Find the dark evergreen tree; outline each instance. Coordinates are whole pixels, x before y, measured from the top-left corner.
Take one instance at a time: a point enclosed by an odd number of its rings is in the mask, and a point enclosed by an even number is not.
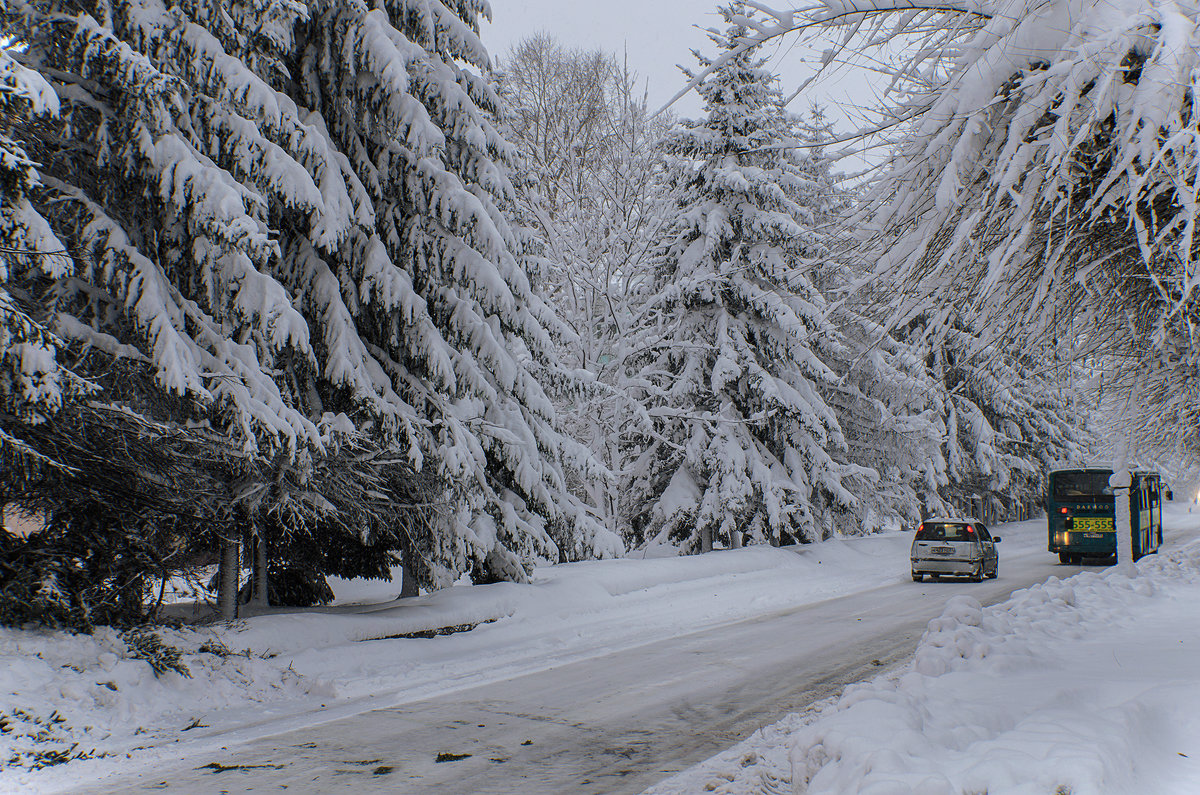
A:
[[[565,486],[564,465],[591,475],[592,456],[561,433],[545,387],[567,381],[548,332],[554,316],[531,289],[520,236],[508,222],[510,147],[493,126],[497,97],[477,71],[488,67],[477,29],[483,2],[397,0],[374,8],[366,3],[131,0],[75,3],[35,0],[0,9],[5,31],[18,45],[3,61],[6,189],[0,233],[8,248],[35,255],[2,262],[5,381],[24,409],[3,416],[4,449],[36,460],[39,422],[69,393],[101,387],[95,398],[116,411],[105,433],[138,433],[138,427],[161,427],[181,458],[194,446],[207,446],[220,464],[199,515],[224,517],[216,534],[228,551],[247,529],[282,551],[339,534],[333,546],[362,561],[327,569],[382,572],[394,552],[402,552],[422,583],[442,586],[469,569],[484,578],[522,578],[534,559],[558,557],[546,523],[558,522],[565,539],[587,545],[598,525]],[[57,479],[6,484],[8,498],[68,506]],[[358,468],[364,481],[405,488],[359,496],[370,510],[347,511],[339,485]],[[186,493],[190,484],[139,474],[133,493]],[[77,425],[97,418],[83,412],[47,429],[77,440],[98,435]]]

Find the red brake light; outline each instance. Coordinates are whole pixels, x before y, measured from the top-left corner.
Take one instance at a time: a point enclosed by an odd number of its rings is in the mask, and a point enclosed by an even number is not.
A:
[[[973,526],[969,525],[967,527],[967,531],[968,535],[974,534],[975,533],[975,529]]]
[[[1060,509],[1060,513],[1064,515],[1070,515],[1070,509],[1067,507],[1063,507],[1061,508]]]

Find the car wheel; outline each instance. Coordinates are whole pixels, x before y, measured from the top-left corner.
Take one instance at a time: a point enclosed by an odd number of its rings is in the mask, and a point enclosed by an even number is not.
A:
[[[969,575],[969,579],[973,582],[981,582],[984,578],[984,565],[982,560],[977,566],[973,572]]]
[[[994,565],[988,577],[990,579],[998,579],[998,564]]]
[[[923,582],[924,578],[924,575],[916,572],[912,572],[912,578],[914,582]]]
[[[1066,552],[1060,552],[1058,553],[1060,564],[1065,565],[1069,565],[1073,563],[1074,559],[1072,555]]]

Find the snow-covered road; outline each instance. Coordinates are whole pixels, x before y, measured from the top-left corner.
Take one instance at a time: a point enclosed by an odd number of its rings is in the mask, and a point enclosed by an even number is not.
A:
[[[732,745],[759,727],[837,693],[842,687],[909,657],[928,621],[941,613],[947,598],[968,593],[986,605],[1004,600],[1015,589],[1080,569],[1061,566],[1044,549],[1044,524],[1036,521],[995,528],[1003,537],[1000,579],[981,583],[915,583],[891,576],[879,587],[556,666],[533,673],[420,700],[407,701],[268,736],[281,726],[249,726],[208,736],[204,742],[175,746],[186,758],[147,766],[98,781],[89,791],[73,785],[72,791],[119,792],[167,788],[179,791],[331,791],[339,788],[420,793],[602,793],[637,792]],[[1168,530],[1171,546],[1191,540]]]

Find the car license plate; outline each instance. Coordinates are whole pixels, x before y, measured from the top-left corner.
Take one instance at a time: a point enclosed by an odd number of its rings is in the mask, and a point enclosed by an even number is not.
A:
[[[1089,517],[1075,517],[1073,521],[1072,529],[1078,532],[1084,532],[1086,537],[1093,537],[1093,534],[1097,534],[1107,532],[1114,532],[1114,520],[1111,518]]]
[[[932,552],[936,554],[951,554],[955,551],[953,547],[933,547]]]

